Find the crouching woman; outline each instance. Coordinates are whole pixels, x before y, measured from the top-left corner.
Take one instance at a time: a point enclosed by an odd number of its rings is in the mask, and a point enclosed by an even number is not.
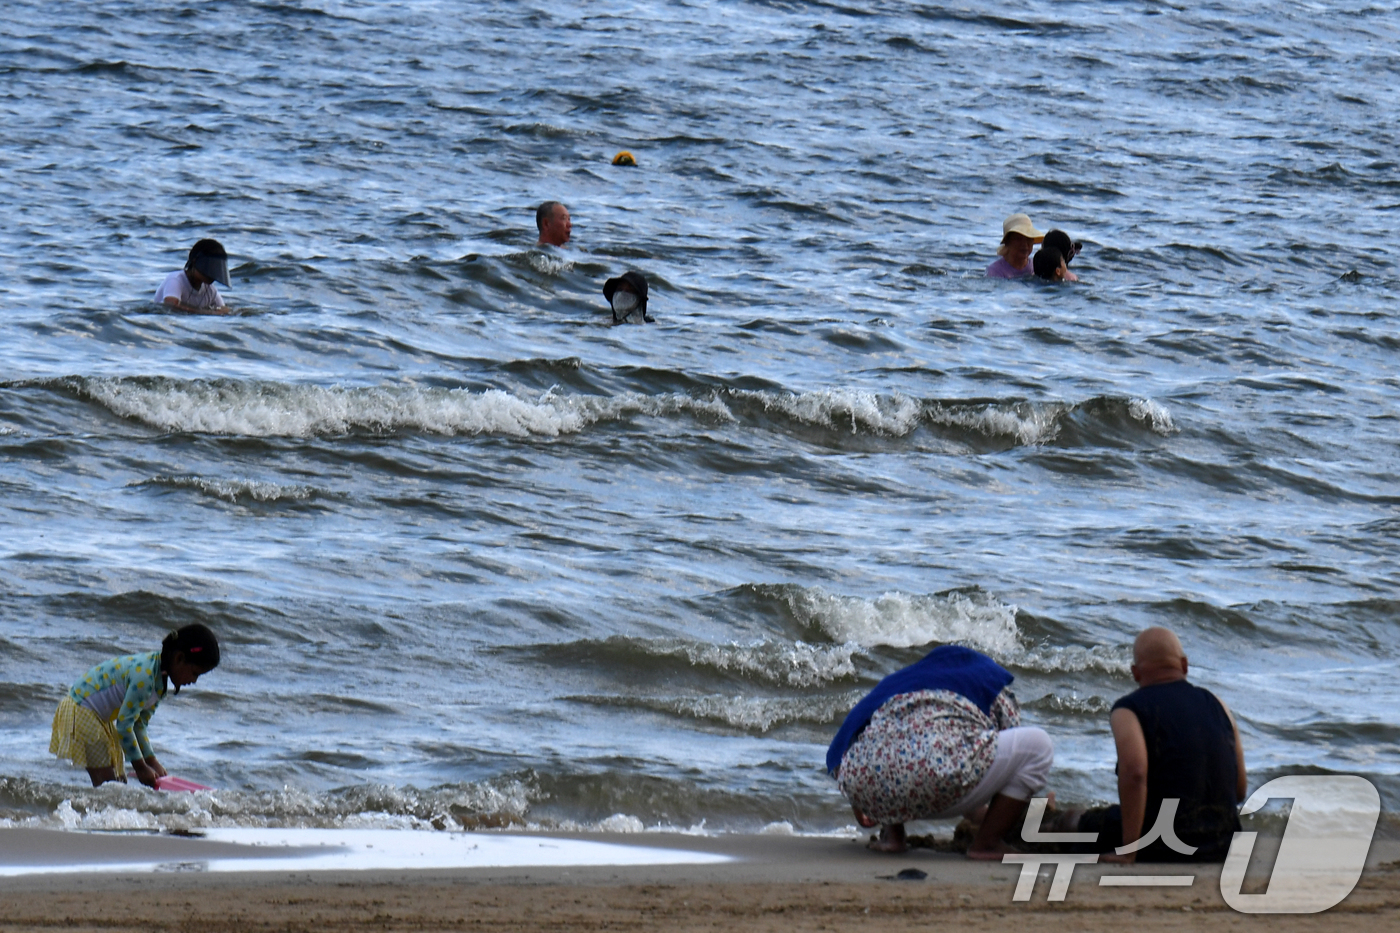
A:
[[[969,858],[998,860],[1009,850],[1001,840],[1022,818],[1027,801],[1044,786],[1054,757],[1050,737],[1040,728],[1020,726],[1019,705],[1008,688],[1014,676],[985,655],[964,647],[949,645],[936,648],[923,659],[884,678],[847,716],[827,753],[827,766],[863,827],[881,826],[880,836],[869,847],[883,852],[905,851],[905,821],[969,816],[986,805],[987,809],[968,852]]]

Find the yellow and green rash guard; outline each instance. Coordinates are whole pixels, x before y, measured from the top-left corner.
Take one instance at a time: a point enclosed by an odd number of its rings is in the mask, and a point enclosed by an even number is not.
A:
[[[101,720],[112,723],[127,759],[132,762],[154,756],[146,732],[146,727],[156,707],[165,694],[159,674],[161,651],[118,657],[96,666],[70,688],[70,696],[75,703],[93,710]]]

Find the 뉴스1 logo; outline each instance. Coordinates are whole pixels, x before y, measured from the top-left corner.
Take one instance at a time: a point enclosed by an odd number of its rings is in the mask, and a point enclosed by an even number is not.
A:
[[[1274,779],[1254,791],[1242,807],[1241,815],[1253,814],[1271,799],[1292,799],[1292,806],[1265,894],[1243,894],[1241,890],[1258,833],[1235,832],[1221,874],[1221,896],[1230,907],[1244,913],[1317,913],[1339,904],[1359,882],[1380,812],[1380,797],[1373,784],[1357,775],[1291,776]],[[1098,854],[1008,854],[1002,862],[1022,865],[1012,901],[1029,901],[1041,866],[1055,865],[1047,900],[1064,901],[1076,864],[1097,864]],[[1137,841],[1114,850],[1121,855],[1136,851],[1159,839],[1174,851],[1188,856],[1196,850],[1177,839],[1173,828],[1178,799],[1164,801],[1155,825]],[[1091,843],[1097,841],[1096,833],[1045,833],[1038,831],[1046,808],[1046,798],[1033,798],[1022,829],[1022,840],[1034,843]],[[1192,886],[1195,875],[1105,874],[1099,878],[1099,886]]]

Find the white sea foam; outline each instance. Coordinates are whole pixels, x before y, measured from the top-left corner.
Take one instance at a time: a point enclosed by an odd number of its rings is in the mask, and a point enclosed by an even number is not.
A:
[[[288,787],[280,791],[257,792],[218,790],[194,793],[152,794],[140,788],[119,785],[75,792],[46,815],[5,824],[72,830],[188,830],[217,828],[297,827],[301,828],[446,830],[492,828],[524,824],[524,818],[539,791],[517,778],[475,783],[451,785],[424,790],[380,784],[353,786],[322,795]]]
[[[127,808],[109,806],[83,812],[76,811],[70,800],[62,800],[54,812],[53,819],[65,830],[151,830],[164,828],[156,814]]]
[[[615,397],[561,395],[552,390],[532,399],[502,391],[407,387],[328,387],[263,382],[100,378],[83,380],[86,393],[115,413],[167,431],[262,437],[333,435],[359,430],[383,433],[406,430],[449,435],[501,434],[513,436],[556,436],[580,432],[591,425],[639,414],[657,416],[690,415],[720,420],[733,420],[728,408],[716,400],[698,400],[682,394],[648,396],[629,392]]]
[[[991,437],[1013,437],[1018,444],[1027,446],[1049,442],[1059,433],[1059,418],[1068,408],[1060,403],[1038,404],[1025,403],[991,404],[980,407],[934,403],[927,408],[925,415],[930,422],[969,430]]]
[[[715,721],[740,729],[765,732],[777,726],[793,722],[833,723],[839,720],[864,695],[862,691],[856,690],[833,696],[809,697],[757,697],[716,694],[697,696],[652,697],[646,696],[577,696],[570,699],[599,705],[640,708],[688,718]]]
[[[617,813],[596,822],[583,822],[565,819],[543,823],[527,822],[524,827],[528,831],[534,833],[561,832],[606,832],[627,834],[646,833],[659,833],[712,837],[718,834],[706,827],[704,818],[699,823],[683,826],[658,822],[648,827],[639,817],[624,813]]]
[[[622,813],[616,813],[600,821],[596,826],[596,831],[616,833],[639,833],[645,830],[643,822],[637,817]]]
[[[860,649],[856,644],[814,645],[800,641],[793,643],[762,641],[745,645],[733,643],[723,645],[689,642],[648,646],[648,650],[657,654],[679,654],[685,656],[691,665],[708,667],[758,677],[766,681],[800,687],[818,686],[838,679],[856,676],[852,657]]]
[[[794,722],[808,722],[829,723],[838,721],[864,694],[859,691],[849,691],[835,697],[754,697],[715,695],[696,697],[682,697],[655,701],[655,708],[690,717],[720,721],[737,728],[766,732],[779,725]]]
[[[995,654],[1005,655],[1018,651],[1016,607],[1002,602],[986,594],[957,592],[941,595],[912,595],[893,591],[872,599],[833,594],[820,587],[793,590],[788,597],[790,607],[799,621],[820,630],[833,640],[866,648],[882,645],[903,648],[939,643],[957,642]]]
[[[843,389],[788,394],[763,391],[736,390],[731,394],[733,398],[746,400],[801,422],[853,433],[865,433],[886,436],[904,436],[915,430],[920,422],[922,406],[919,401],[899,394],[884,396],[869,392]]]
[[[1094,670],[1116,675],[1129,675],[1131,665],[1131,649],[1127,646],[1052,646],[1045,643],[1022,649],[1019,653],[1010,659],[1023,668],[1050,673],[1075,673]]]
[[[936,644],[959,643],[982,651],[1009,665],[1049,673],[1072,673],[1095,670],[1117,675],[1129,673],[1130,659],[1127,647],[1032,644],[1023,639],[1016,622],[1017,607],[978,591],[929,595],[888,592],[872,599],[830,593],[822,587],[802,588],[792,587],[785,597],[798,621],[821,632],[855,653],[878,646],[908,648]]]
[[[1053,694],[1052,693],[1028,702],[1022,697],[1022,706],[1049,712],[1085,716],[1102,716],[1110,712],[1112,703],[1099,695],[1086,696]]]
[[[1165,407],[1153,400],[1144,398],[1134,398],[1129,401],[1129,415],[1135,420],[1148,423],[1154,432],[1165,436],[1173,433],[1177,430],[1170,412]]]
[[[574,261],[541,249],[531,249],[526,255],[526,261],[532,269],[542,274],[553,276],[565,274],[574,268]]]
[[[159,475],[148,480],[130,484],[138,486],[148,485],[178,489],[190,489],[208,496],[230,502],[251,501],[263,503],[307,500],[318,494],[318,490],[311,486],[279,484],[252,480],[226,480],[201,477],[196,475],[184,476],[173,476]]]

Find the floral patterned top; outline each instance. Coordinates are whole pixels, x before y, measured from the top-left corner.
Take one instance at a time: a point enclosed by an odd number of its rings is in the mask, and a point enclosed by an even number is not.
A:
[[[963,799],[979,784],[995,760],[997,732],[1020,725],[1019,705],[1009,689],[1002,689],[986,714],[964,695],[947,690],[924,690],[895,695],[883,704],[847,750],[837,776],[838,786],[856,808],[885,825],[938,817]]]
[[[127,758],[134,762],[154,755],[147,737],[146,726],[165,692],[160,674],[161,651],[118,657],[97,665],[70,688],[70,696],[74,702],[93,710],[103,721],[111,722]]]

